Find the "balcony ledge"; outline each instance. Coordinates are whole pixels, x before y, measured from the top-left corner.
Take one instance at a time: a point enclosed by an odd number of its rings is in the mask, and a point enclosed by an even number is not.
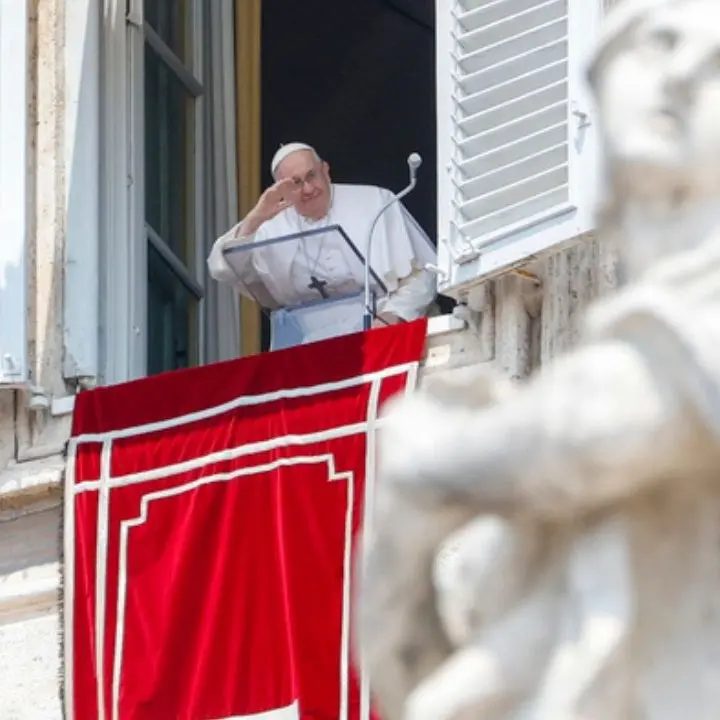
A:
[[[447,314],[429,318],[427,332],[428,337],[431,338],[455,332],[460,332],[466,328],[466,323],[451,314]],[[74,408],[75,396],[65,396],[51,399],[51,414],[54,416],[61,416],[71,414]],[[2,488],[0,485],[0,496],[2,493]]]
[[[60,571],[58,562],[53,562],[43,565],[16,572],[8,576],[0,576],[0,626],[6,624],[33,618],[57,610],[59,598],[59,583]]]
[[[46,459],[15,463],[0,471],[0,519],[6,519],[2,516],[13,514],[31,506],[35,509],[40,505],[51,505],[59,503],[61,481],[64,468],[64,457],[57,455]]]
[[[59,502],[61,480],[64,467],[64,460],[59,454],[47,458],[15,463],[0,472],[0,519],[4,515],[22,512],[24,508],[35,507],[39,504]],[[429,317],[427,334],[430,341],[449,334],[463,331],[466,327],[465,323],[451,314]],[[52,399],[51,414],[55,416],[71,414],[74,404],[74,396]],[[432,357],[426,357],[430,364],[434,364]]]
[[[433,337],[454,332],[460,332],[466,329],[466,323],[452,314],[446,314],[429,318],[427,333],[428,337]]]

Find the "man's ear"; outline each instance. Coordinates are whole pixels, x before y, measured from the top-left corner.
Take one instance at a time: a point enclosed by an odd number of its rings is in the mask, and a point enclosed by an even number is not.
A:
[[[323,161],[322,163],[322,167],[323,173],[326,177],[329,181],[330,179],[330,167],[328,162],[327,161]]]

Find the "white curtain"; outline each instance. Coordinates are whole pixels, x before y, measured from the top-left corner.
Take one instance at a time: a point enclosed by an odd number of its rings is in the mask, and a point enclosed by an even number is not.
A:
[[[206,258],[215,239],[238,221],[237,151],[235,74],[234,2],[215,2],[203,3],[205,15],[205,94],[206,160],[205,164],[206,182],[205,206],[209,218],[208,235],[205,239]],[[239,306],[237,293],[233,289],[210,278],[206,270],[206,362],[213,362],[238,357],[240,352]]]

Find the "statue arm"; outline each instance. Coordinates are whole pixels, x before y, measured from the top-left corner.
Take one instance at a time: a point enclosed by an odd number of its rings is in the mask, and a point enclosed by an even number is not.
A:
[[[587,347],[557,361],[538,377],[494,408],[475,410],[449,407],[421,394],[400,401],[383,434],[381,474],[402,492],[404,486],[415,502],[437,504],[471,503],[484,511],[510,513],[526,509],[553,515],[603,506],[630,495],[668,475],[685,472],[706,458],[705,432],[671,379],[663,376],[663,363],[649,361],[650,356],[628,342],[615,341]]]

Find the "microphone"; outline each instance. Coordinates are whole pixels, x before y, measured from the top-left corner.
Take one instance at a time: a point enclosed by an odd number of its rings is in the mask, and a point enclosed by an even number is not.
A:
[[[391,199],[382,206],[374,218],[369,231],[366,244],[364,275],[364,298],[365,310],[363,322],[363,326],[365,330],[370,330],[372,323],[372,318],[374,315],[374,310],[370,305],[370,260],[371,254],[373,233],[378,222],[385,211],[395,203],[399,201],[411,192],[415,187],[417,183],[417,172],[422,163],[422,158],[419,153],[413,152],[407,157],[407,163],[409,170],[409,184],[401,191],[393,195]]]
[[[407,159],[407,163],[409,168],[410,174],[410,179],[411,183],[415,183],[417,176],[417,172],[419,168],[422,164],[422,158],[419,154],[414,152],[409,155]]]

